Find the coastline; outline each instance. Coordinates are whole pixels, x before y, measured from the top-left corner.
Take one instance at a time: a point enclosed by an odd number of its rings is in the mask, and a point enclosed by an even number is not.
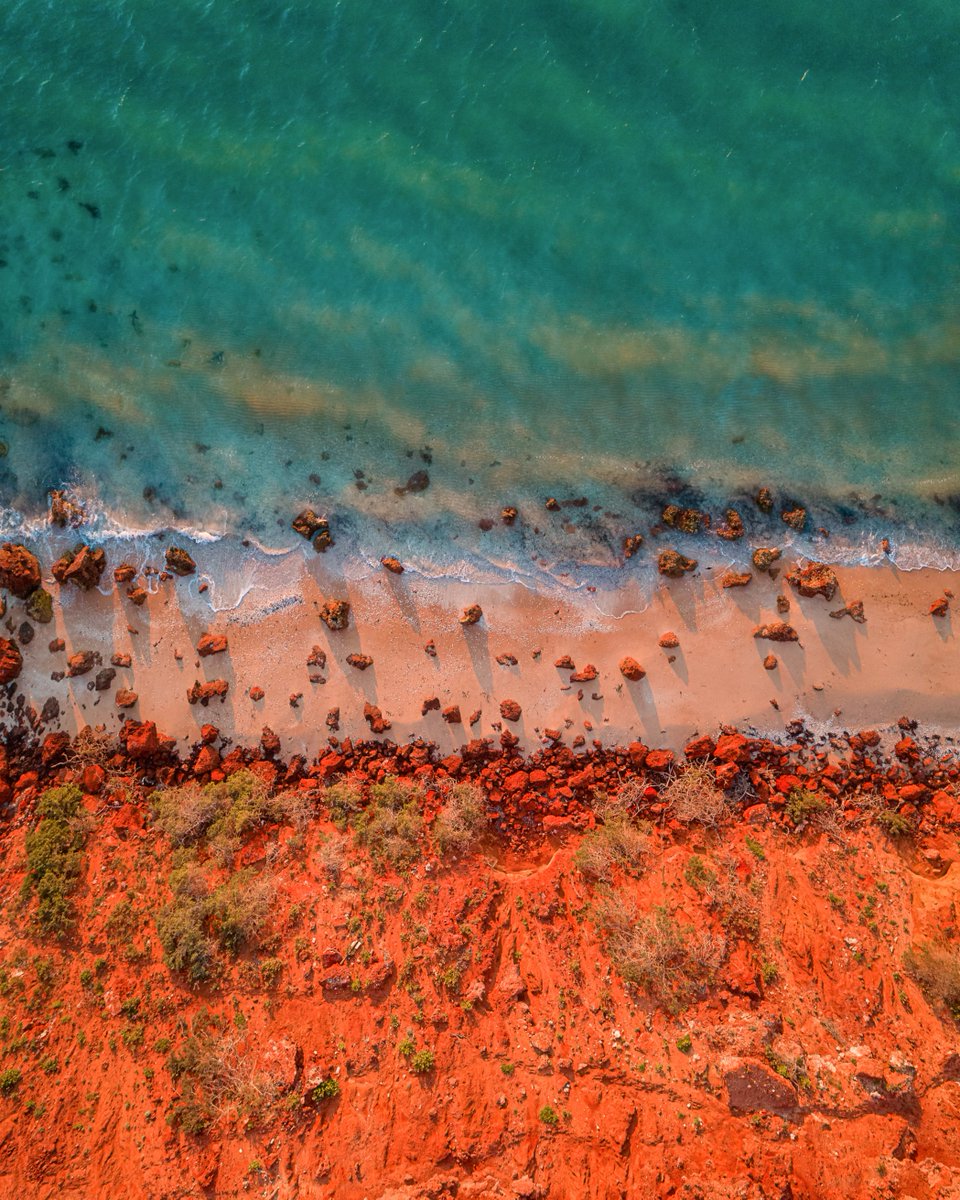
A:
[[[379,570],[365,578],[345,581],[336,562],[317,555],[300,574],[281,562],[287,585],[248,593],[234,609],[216,614],[198,587],[204,564],[198,549],[199,576],[165,580],[136,608],[112,584],[109,594],[60,586],[51,624],[37,625],[17,683],[19,695],[38,711],[53,696],[61,713],[48,727],[73,733],[87,723],[104,723],[112,733],[126,717],[151,721],[184,746],[199,741],[202,725],[214,724],[222,737],[254,745],[266,725],[280,737],[284,755],[323,753],[331,735],[356,739],[379,736],[364,717],[364,705],[376,706],[389,726],[378,733],[399,744],[421,737],[449,754],[473,738],[497,738],[508,729],[524,752],[557,742],[575,748],[633,742],[679,750],[688,739],[728,723],[766,737],[782,737],[789,722],[801,719],[820,732],[892,727],[902,712],[949,736],[944,717],[960,694],[950,660],[951,616],[932,617],[929,605],[960,582],[960,574],[935,570],[899,571],[892,565],[835,569],[840,588],[832,600],[802,597],[786,582],[787,560],[776,580],[756,571],[747,587],[721,588],[722,565],[680,580],[661,580],[650,595],[632,580],[615,595],[619,618],[606,613],[613,595],[543,593],[518,585],[471,585]],[[93,691],[94,672],[53,682],[69,656],[88,650],[106,667],[117,653],[131,656],[105,691]],[[319,608],[329,596],[350,601],[349,627],[332,632],[319,620]],[[753,638],[757,624],[781,618],[793,624],[800,640],[792,645]],[[186,694],[195,681],[227,680],[226,699],[190,705]],[[228,650],[200,658],[195,648],[204,633],[226,634]],[[594,666],[597,678],[579,681],[553,664],[568,654],[578,670]],[[863,602],[865,623],[828,615],[855,599]],[[625,655],[634,658],[646,672],[639,682],[625,679],[618,666]],[[471,603],[484,610],[477,625],[461,626],[457,616]],[[117,689],[133,689],[140,699],[131,709],[115,707]],[[509,698],[523,710],[518,721],[503,720],[499,704]],[[22,602],[11,599],[7,628],[16,630],[22,619]],[[350,654],[368,655],[374,662],[362,671],[346,663]],[[677,634],[678,647],[664,650],[657,642],[668,631]],[[448,723],[440,714],[451,706],[459,707],[461,723]],[[326,663],[307,665],[313,647],[320,647]],[[788,614],[777,614],[778,593],[791,601]],[[326,724],[333,709],[339,709],[338,729]],[[764,657],[773,653],[777,669],[764,669]],[[64,650],[47,650],[54,638],[63,639]],[[262,688],[263,699],[251,699],[250,689]]]

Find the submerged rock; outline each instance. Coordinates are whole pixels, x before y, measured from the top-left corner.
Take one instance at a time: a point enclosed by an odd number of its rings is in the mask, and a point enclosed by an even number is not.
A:
[[[724,540],[737,540],[743,537],[745,531],[743,521],[738,511],[731,508],[725,509],[724,522],[717,526],[715,531],[718,537]]]
[[[181,577],[189,575],[196,572],[196,563],[188,552],[180,547],[173,546],[167,549],[165,555],[166,566],[169,571]]]
[[[114,580],[119,585],[125,584],[130,582],[136,577],[136,568],[131,564],[125,562],[121,564],[114,569]]]
[[[84,523],[86,514],[83,508],[79,505],[67,498],[65,491],[61,489],[52,489],[49,494],[49,522],[62,528],[67,526],[78,527]]]
[[[96,548],[80,543],[71,551],[67,551],[53,564],[52,571],[55,579],[61,584],[72,583],[84,590],[90,590],[98,585],[106,567],[106,556],[102,548]]]
[[[40,566],[37,557],[22,544],[6,542],[0,545],[0,587],[5,588],[19,599],[25,599],[40,586],[41,580]]]
[[[291,524],[292,529],[307,540],[312,540],[317,533],[323,530],[329,531],[329,523],[327,519],[318,515],[313,509],[305,508],[293,520]]]
[[[671,503],[663,509],[661,516],[662,522],[669,527],[684,533],[693,534],[710,527],[710,516],[705,512],[691,508],[685,508]]]
[[[512,506],[504,506],[501,511],[501,519],[504,524],[509,525],[513,525],[519,515],[516,507]]]
[[[801,506],[797,506],[781,512],[781,518],[783,522],[796,531],[800,532],[804,529],[807,519],[807,510]]]
[[[760,571],[769,571],[773,564],[781,558],[781,549],[774,547],[758,547],[753,551],[752,558],[753,563],[756,569]]]
[[[754,497],[757,507],[763,512],[768,513],[772,512],[774,505],[773,495],[770,489],[766,487],[760,487]]]
[[[644,541],[643,535],[635,534],[624,537],[623,544],[623,554],[625,559],[629,559],[640,550]]]
[[[658,557],[658,570],[660,574],[670,578],[680,578],[686,573],[694,570],[698,567],[698,562],[683,555],[675,549],[668,549],[661,552]]]

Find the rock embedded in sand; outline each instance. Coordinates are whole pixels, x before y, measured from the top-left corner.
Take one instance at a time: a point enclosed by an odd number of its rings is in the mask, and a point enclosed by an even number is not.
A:
[[[397,558],[390,556],[385,556],[380,559],[381,564],[385,569],[393,574],[399,575],[404,572],[404,568],[402,564]]]
[[[860,600],[850,602],[841,609],[833,611],[829,614],[831,618],[839,619],[845,616],[850,616],[856,623],[865,623],[866,619],[864,612],[863,602]]]
[[[192,705],[199,703],[205,708],[212,699],[220,698],[221,702],[225,699],[229,689],[228,680],[218,679],[201,683],[198,679],[187,692],[188,702]]]
[[[132,664],[132,656],[128,653],[118,652],[111,655],[111,666],[122,668],[129,668]]]
[[[363,712],[364,718],[368,723],[372,732],[377,733],[387,732],[391,727],[391,723],[386,719],[383,716],[380,708],[369,703],[365,703]]]
[[[778,661],[775,655],[771,654],[766,655],[763,661],[763,666],[765,670],[772,671],[776,669],[778,665]]]
[[[396,490],[401,494],[408,493],[423,493],[430,485],[430,478],[428,473],[425,469],[420,469],[412,474],[408,479],[404,488]]]
[[[570,677],[570,682],[589,682],[595,680],[599,675],[598,669],[592,664],[587,663],[580,671],[573,673]]]
[[[949,609],[949,601],[946,596],[942,596],[933,602],[930,606],[929,611],[930,615],[941,617],[945,617]]]
[[[464,626],[472,625],[478,623],[483,615],[482,609],[478,604],[473,604],[466,607],[461,614],[459,618],[459,623]]]
[[[517,665],[518,661],[517,657],[510,653],[502,653],[496,656],[496,661],[499,665],[506,666],[510,666]]]
[[[53,616],[53,599],[50,593],[41,587],[30,594],[25,603],[25,609],[29,617],[38,623],[44,624],[52,622]]]
[[[138,607],[144,606],[148,598],[148,591],[140,585],[127,589],[126,594],[131,603]]]
[[[778,613],[783,614],[789,612],[791,606],[788,598],[782,594],[778,594],[776,598],[776,608]]]
[[[101,548],[94,548],[81,543],[72,550],[64,553],[52,566],[52,575],[61,584],[72,583],[84,590],[90,590],[98,585],[106,567],[106,556]]]
[[[658,644],[661,648],[668,649],[674,649],[680,646],[679,639],[675,633],[671,631],[667,631],[660,636],[658,640]]]
[[[65,641],[61,638],[54,638],[48,645],[48,652],[53,653],[62,652],[65,648]]]
[[[638,681],[643,679],[646,673],[640,664],[631,656],[626,656],[619,662],[619,668],[622,675],[627,679],[631,681]]]
[[[123,563],[114,569],[113,573],[115,582],[119,585],[125,584],[130,582],[136,577],[136,568],[131,564],[127,563]]]
[[[474,726],[480,721],[482,714],[482,710],[474,710],[468,719],[468,723],[470,726]]]
[[[755,568],[760,571],[768,571],[776,561],[781,558],[781,550],[774,547],[760,547],[753,550],[752,559]]]
[[[20,675],[23,663],[22,655],[16,643],[7,639],[0,637],[0,684],[8,684]]]
[[[662,523],[669,527],[684,533],[693,534],[698,533],[701,529],[710,527],[710,515],[700,510],[682,507],[671,503],[663,509],[661,516]]]
[[[330,730],[335,731],[339,730],[339,723],[340,711],[339,707],[332,707],[328,712],[325,719],[325,724]]]
[[[802,532],[806,524],[807,518],[807,513],[806,509],[799,505],[781,512],[781,520],[790,527],[798,532]]]
[[[197,644],[197,652],[200,657],[206,657],[214,654],[226,652],[228,648],[228,637],[224,634],[214,634],[209,632],[202,635]]]
[[[520,705],[517,701],[510,699],[506,699],[499,704],[500,712],[502,719],[514,722],[518,721],[521,717],[522,709]]]
[[[559,669],[571,670],[575,670],[575,663],[573,659],[570,655],[563,655],[555,661],[555,667]]]
[[[346,657],[346,661],[349,665],[360,671],[364,671],[373,664],[373,658],[369,655],[357,653],[352,653]]]
[[[754,497],[756,505],[763,512],[768,513],[772,512],[774,505],[773,496],[771,490],[767,487],[760,487]]]
[[[437,651],[435,643],[433,639],[430,639],[424,646],[424,652],[431,657],[437,657]]]
[[[799,640],[799,635],[793,626],[783,622],[771,622],[759,625],[754,628],[752,636],[757,639],[764,639],[782,642],[795,642]]]
[[[195,573],[196,569],[196,563],[188,552],[180,547],[172,546],[167,549],[165,555],[166,568],[172,573],[182,577]]]
[[[519,515],[516,507],[512,506],[504,506],[501,511],[501,519],[504,524],[509,525],[513,525]]]
[[[5,588],[19,599],[25,599],[40,586],[41,580],[40,566],[36,556],[21,544],[7,542],[0,545],[0,587]]]
[[[724,522],[717,526],[715,531],[718,537],[724,540],[737,540],[743,537],[745,531],[743,521],[738,511],[732,508],[725,509]]]
[[[133,707],[138,701],[138,694],[134,691],[124,688],[119,688],[115,695],[115,706],[123,709]]]
[[[675,549],[668,549],[660,552],[658,559],[658,570],[661,575],[671,578],[680,578],[686,573],[694,570],[698,567],[698,562],[683,555]]]
[[[77,677],[88,673],[93,668],[97,661],[97,655],[91,651],[82,651],[69,656],[67,662],[67,675],[70,677]]]
[[[350,604],[347,600],[329,599],[324,602],[319,613],[320,618],[332,631],[338,631],[347,628],[349,621]]]
[[[812,562],[803,567],[797,566],[785,576],[788,581],[803,597],[813,597],[821,594],[828,601],[832,599],[839,585],[838,579],[833,569],[825,564]]]
[[[746,572],[738,572],[729,568],[720,578],[720,586],[725,589],[748,586],[752,579],[752,573],[748,571]]]
[[[449,724],[462,724],[462,719],[461,712],[458,705],[452,705],[443,709],[442,714],[442,719]]]
[[[263,688],[255,685],[250,688],[248,694],[250,699],[255,702],[258,702],[264,698],[265,693]]]
[[[635,534],[624,537],[623,544],[623,554],[625,559],[631,558],[639,551],[643,544],[644,540],[643,536],[639,534]]]

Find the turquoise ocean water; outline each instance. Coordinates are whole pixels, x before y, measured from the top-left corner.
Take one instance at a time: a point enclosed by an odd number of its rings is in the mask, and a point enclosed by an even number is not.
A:
[[[887,533],[902,565],[960,563],[960,9],[948,0],[840,5],[648,0],[308,0],[170,0],[9,0],[0,11],[0,370],[0,498],[5,532],[36,530],[48,488],[67,483],[87,500],[97,538],[178,529],[277,552],[296,545],[288,519],[306,503],[335,515],[339,552],[368,563],[391,551],[431,573],[490,571],[576,583],[614,568],[623,534],[648,528],[665,496],[719,507],[740,502],[755,538],[783,534],[742,500],[760,482],[807,503],[830,543],[800,542],[820,555],[869,560]],[[479,529],[506,502],[522,509],[516,528]],[[427,491],[398,497],[394,489],[420,468],[431,474]],[[542,507],[549,494],[591,500],[552,517]],[[730,553],[713,539],[699,557]]]

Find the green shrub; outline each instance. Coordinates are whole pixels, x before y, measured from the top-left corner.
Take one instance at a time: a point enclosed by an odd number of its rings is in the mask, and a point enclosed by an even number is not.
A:
[[[251,829],[267,823],[284,821],[291,809],[291,799],[282,795],[271,796],[268,785],[258,776],[249,770],[240,770],[224,781],[199,786],[193,783],[153,793],[150,798],[154,822],[175,846],[187,846],[205,838],[228,854],[235,848],[241,836]]]
[[[540,1121],[546,1125],[551,1127],[558,1126],[560,1118],[551,1105],[545,1105],[540,1108],[538,1115]]]
[[[441,857],[465,854],[473,847],[482,835],[487,825],[486,800],[480,788],[473,784],[457,783],[448,790],[433,827],[434,838]]]
[[[903,813],[890,809],[880,809],[876,814],[876,821],[888,835],[895,838],[909,835],[913,829],[911,822]]]
[[[765,853],[760,843],[748,834],[745,837],[745,845],[749,852],[759,861],[765,861]]]
[[[622,795],[610,802],[604,798],[597,803],[596,810],[603,823],[584,836],[574,856],[574,865],[586,879],[592,882],[607,881],[614,867],[633,874],[641,871],[649,852],[649,826],[645,823],[635,823],[630,812],[630,795]]]
[[[324,794],[324,799],[329,811],[331,820],[341,832],[345,832],[351,819],[362,809],[363,805],[361,789],[355,781],[349,780],[342,780],[328,786]]]
[[[23,888],[25,896],[35,891],[38,899],[37,922],[42,933],[64,936],[74,925],[73,906],[69,896],[76,886],[82,865],[82,849],[86,839],[86,825],[82,815],[82,794],[77,787],[70,785],[45,791],[38,804],[39,824],[25,837],[28,871]]]
[[[20,1083],[22,1078],[22,1073],[19,1068],[11,1067],[3,1070],[0,1074],[0,1093],[4,1096],[9,1096],[16,1090]]]
[[[336,1079],[331,1077],[323,1080],[316,1086],[312,1090],[312,1099],[316,1104],[325,1100],[336,1098],[340,1092],[340,1086]]]
[[[413,783],[390,776],[382,782],[370,786],[370,799],[368,805],[354,816],[353,823],[357,843],[367,848],[374,860],[381,864],[386,863],[398,870],[406,869],[419,857],[421,835],[423,826],[422,809],[424,798],[422,790]]]
[[[406,1037],[399,1042],[397,1048],[399,1053],[405,1058],[410,1058],[415,1052],[415,1043],[411,1032]]]
[[[512,1076],[515,1071],[515,1065],[510,1061],[508,1060],[500,1063],[500,1069],[503,1074],[507,1076]]]
[[[676,1044],[677,1049],[682,1053],[687,1054],[692,1050],[692,1038],[689,1033],[685,1033],[677,1039]]]
[[[823,796],[803,788],[795,787],[790,791],[785,804],[785,813],[788,819],[795,826],[799,826],[827,808],[827,803]]]
[[[432,1050],[425,1049],[416,1052],[411,1056],[409,1060],[411,1068],[416,1074],[425,1074],[429,1073],[434,1069],[435,1061],[435,1056]]]

